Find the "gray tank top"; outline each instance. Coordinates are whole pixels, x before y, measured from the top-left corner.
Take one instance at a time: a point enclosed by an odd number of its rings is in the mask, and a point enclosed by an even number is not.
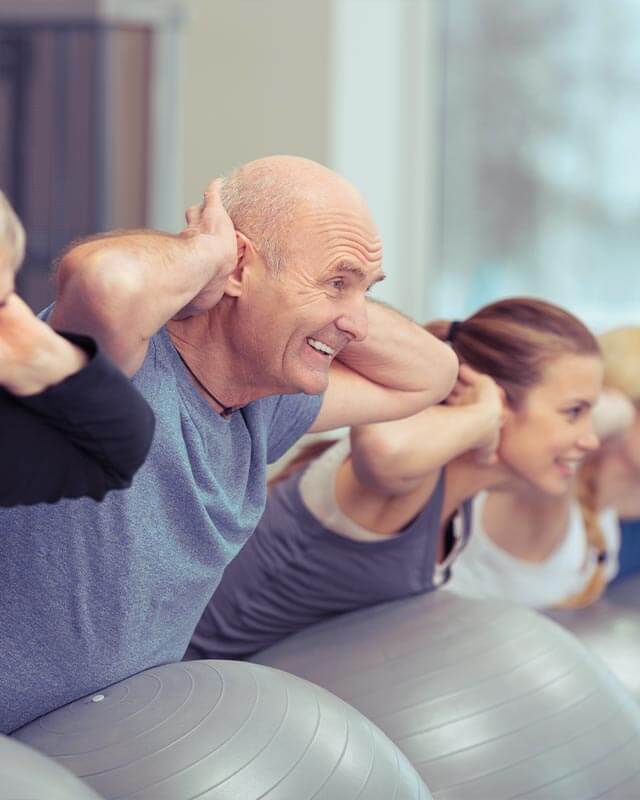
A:
[[[411,523],[397,536],[374,542],[356,540],[335,533],[319,522],[302,501],[299,486],[301,471],[274,487],[269,496],[265,512],[253,536],[227,568],[195,631],[185,658],[244,658],[307,626],[341,613],[410,595],[431,591],[449,578],[449,567],[437,564],[437,556],[445,476],[443,469],[430,499]],[[461,523],[454,549],[458,553],[470,534],[470,502],[461,507]]]

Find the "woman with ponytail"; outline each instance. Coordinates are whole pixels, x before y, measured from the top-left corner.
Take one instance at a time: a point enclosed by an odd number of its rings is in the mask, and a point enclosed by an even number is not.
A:
[[[459,381],[447,402],[400,421],[352,428],[350,435],[315,452],[307,463],[302,452],[292,473],[272,485],[267,509],[254,535],[230,566],[196,629],[186,658],[243,658],[308,625],[339,613],[436,588],[448,580],[452,563],[469,538],[469,501],[478,491],[525,486],[549,496],[564,497],[572,483],[577,463],[598,446],[590,414],[601,389],[602,365],[597,341],[575,317],[551,304],[525,297],[491,303],[464,321],[438,322],[426,327],[439,338],[449,341],[461,362]]]
[[[605,333],[599,340],[604,361],[604,390],[594,410],[594,424],[603,446],[581,462],[573,489],[565,497],[546,496],[523,485],[506,492],[481,492],[473,499],[472,537],[469,546],[457,562],[448,588],[462,594],[478,597],[500,597],[534,607],[578,608],[588,606],[598,599],[616,573],[620,538],[619,519],[639,519],[640,512],[640,327],[625,327]]]

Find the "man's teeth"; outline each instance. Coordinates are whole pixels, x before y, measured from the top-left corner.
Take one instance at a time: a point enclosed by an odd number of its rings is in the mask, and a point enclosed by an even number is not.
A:
[[[334,355],[335,350],[330,347],[324,343],[311,337],[307,337],[307,341],[309,345],[318,351],[328,355]]]

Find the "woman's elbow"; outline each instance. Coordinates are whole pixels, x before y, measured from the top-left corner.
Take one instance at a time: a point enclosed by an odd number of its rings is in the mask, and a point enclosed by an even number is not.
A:
[[[383,429],[387,426],[383,423],[366,427],[366,429],[352,430],[351,438],[352,446],[352,459],[354,471],[359,480],[373,490],[393,494],[393,488],[402,484],[402,474],[403,450],[397,436]]]

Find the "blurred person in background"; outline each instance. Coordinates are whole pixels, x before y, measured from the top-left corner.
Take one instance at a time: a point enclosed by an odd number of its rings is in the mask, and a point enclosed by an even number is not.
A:
[[[127,488],[148,452],[153,434],[154,421],[151,409],[125,376],[101,353],[92,338],[66,333],[57,333],[36,317],[14,291],[14,279],[24,256],[25,238],[23,228],[4,194],[0,194],[0,506],[58,502],[62,498],[88,497],[101,501],[109,490]],[[11,536],[11,528],[3,528],[2,536]]]

